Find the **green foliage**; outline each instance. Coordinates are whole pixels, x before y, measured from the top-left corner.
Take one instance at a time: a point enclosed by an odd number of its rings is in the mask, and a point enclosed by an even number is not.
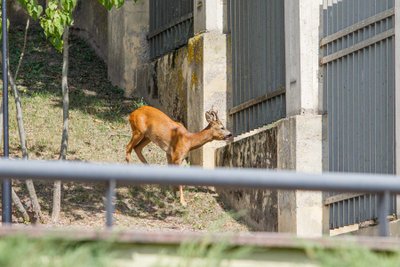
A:
[[[71,26],[73,22],[73,14],[72,14],[77,2],[76,0],[50,0],[46,8],[45,13],[40,19],[40,24],[44,31],[46,36],[50,42],[58,51],[62,51],[63,47],[63,42],[62,38],[64,31],[65,27]]]
[[[334,267],[338,266],[347,267],[360,267],[369,266],[392,267],[399,266],[400,258],[400,253],[374,252],[365,248],[357,247],[344,247],[339,249],[329,250],[320,248],[316,248],[308,249],[307,253],[309,257],[315,260],[323,267]]]
[[[42,6],[38,4],[37,0],[18,0],[18,1],[21,5],[34,20],[38,20],[41,15],[43,11],[43,7]]]
[[[183,242],[179,247],[176,256],[180,257],[178,261],[172,262],[166,259],[162,255],[157,262],[152,267],[165,267],[169,266],[186,267],[201,267],[205,266],[210,267],[218,267],[229,266],[230,260],[238,259],[249,256],[253,252],[254,248],[246,246],[242,247],[231,245],[227,241],[221,240],[216,243],[211,242],[208,238],[202,240],[197,242]]]
[[[65,27],[70,27],[73,23],[73,11],[77,4],[77,0],[49,0],[46,8],[43,13],[43,7],[36,0],[18,0],[21,5],[34,20],[39,20],[41,27],[42,27],[47,38],[54,47],[60,52],[62,51],[63,47],[63,42],[62,38],[64,31]],[[98,0],[104,7],[110,10],[114,7],[119,8],[124,4],[125,0]]]
[[[133,103],[133,110],[135,110],[141,107],[142,106],[148,105],[147,104],[144,100],[143,98],[139,98],[141,99],[134,100]]]
[[[109,266],[112,258],[109,251],[110,243],[81,243],[70,241],[51,239],[28,239],[24,237],[9,237],[0,239],[0,266],[5,267],[18,267],[22,266],[29,267],[59,267],[82,266],[94,267]]]
[[[122,6],[124,4],[125,0],[98,0],[106,9],[110,10],[114,7],[118,8]]]

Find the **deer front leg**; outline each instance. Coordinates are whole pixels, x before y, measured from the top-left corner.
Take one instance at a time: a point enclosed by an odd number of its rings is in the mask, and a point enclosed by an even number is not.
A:
[[[178,157],[167,154],[167,156],[168,164],[173,165],[181,165],[182,161],[183,161],[183,157]],[[183,187],[182,185],[179,185],[180,198],[180,202],[182,206],[186,207],[187,205],[187,203],[184,198]]]

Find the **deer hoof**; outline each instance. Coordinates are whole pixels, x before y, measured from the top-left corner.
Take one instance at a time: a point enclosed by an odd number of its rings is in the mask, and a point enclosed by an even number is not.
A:
[[[180,202],[183,207],[187,207],[187,203],[188,202],[184,201],[181,200]]]

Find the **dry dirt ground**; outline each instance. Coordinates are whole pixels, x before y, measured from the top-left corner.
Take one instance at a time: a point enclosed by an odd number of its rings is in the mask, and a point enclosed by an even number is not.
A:
[[[105,65],[88,47],[84,42],[75,37],[71,37],[69,86],[70,90],[70,134],[67,160],[124,163],[125,146],[130,139],[130,130],[127,120],[128,114],[144,102],[139,99],[125,99],[121,89],[111,85],[107,79],[107,70]],[[183,208],[170,189],[157,186],[118,187],[115,217],[115,227],[124,229],[167,230],[188,230],[195,231],[204,230],[245,231],[249,230],[223,204],[213,189],[189,187],[185,189],[188,206]],[[40,29],[34,27],[29,30],[27,49],[17,82],[21,93],[28,147],[30,159],[57,160],[60,147],[62,124],[62,108],[60,82],[61,76],[62,56],[53,49],[45,39]],[[104,196],[105,187],[101,184],[68,183],[63,185],[62,212],[58,226],[74,226],[100,228],[105,224]],[[36,182],[36,189],[45,218],[45,223],[51,225],[49,216],[52,204],[52,183]],[[10,26],[10,54],[11,68],[14,72],[22,47],[23,29]],[[20,158],[21,154],[16,125],[14,104],[10,100],[10,145],[11,157]],[[153,145],[148,145],[143,153],[151,164],[165,164],[166,160],[163,152]],[[24,184],[14,180],[14,187],[26,208],[31,214],[30,201]],[[13,216],[14,222],[23,223],[20,214],[14,212]],[[138,162],[137,156],[133,154],[134,164]]]

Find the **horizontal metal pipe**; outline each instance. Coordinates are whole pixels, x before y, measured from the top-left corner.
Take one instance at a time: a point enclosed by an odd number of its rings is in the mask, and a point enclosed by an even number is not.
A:
[[[252,169],[222,168],[210,170],[193,167],[189,168],[167,166],[113,164],[52,161],[29,161],[0,159],[0,178],[53,180],[58,179],[66,181],[105,182],[112,180],[125,184],[151,184],[174,185],[219,186],[246,188],[290,189],[311,190],[354,192],[385,192],[400,193],[400,178],[393,175],[375,174],[338,173],[310,174],[262,169]]]

